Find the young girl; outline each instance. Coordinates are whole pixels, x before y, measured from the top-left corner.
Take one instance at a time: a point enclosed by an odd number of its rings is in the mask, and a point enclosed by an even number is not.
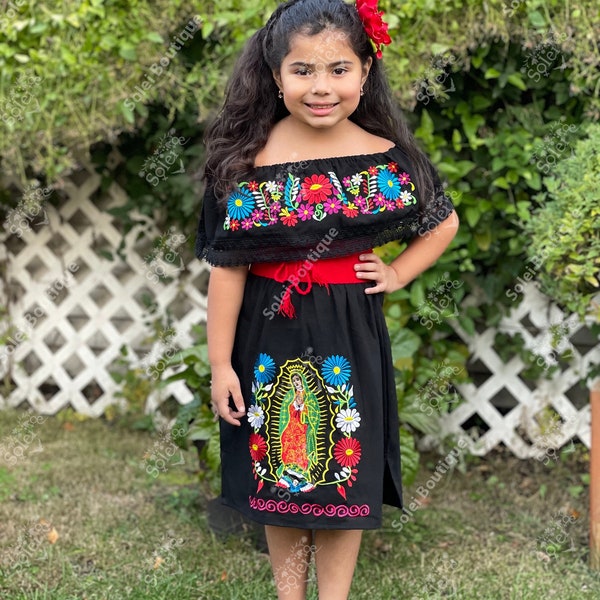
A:
[[[360,0],[357,8],[340,0],[292,0],[279,6],[265,26],[250,39],[233,72],[222,111],[207,133],[206,191],[197,240],[197,255],[212,264],[208,298],[208,336],[213,408],[221,421],[222,501],[265,527],[279,599],[304,599],[306,591],[305,574],[314,553],[320,600],[336,600],[348,597],[363,530],[381,527],[382,503],[402,507],[397,405],[390,344],[382,310],[383,294],[405,287],[439,257],[457,233],[457,218],[428,159],[418,149],[394,103],[380,62],[381,45],[391,41],[373,0]],[[371,249],[396,239],[410,242],[405,251],[388,266]]]

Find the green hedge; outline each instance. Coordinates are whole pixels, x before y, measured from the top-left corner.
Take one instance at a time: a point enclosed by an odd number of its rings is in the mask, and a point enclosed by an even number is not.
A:
[[[547,190],[544,203],[528,224],[527,233],[531,235],[531,243],[526,251],[533,265],[539,265],[539,279],[543,290],[572,312],[584,317],[590,315],[600,325],[600,234],[600,123],[587,127],[586,137],[578,142],[565,160],[560,161],[544,181]]]
[[[0,18],[0,114],[4,122],[0,145],[3,170],[17,172],[23,180],[42,175],[52,184],[62,176],[93,143],[135,129],[147,115],[146,104],[161,103],[171,118],[192,102],[201,121],[217,103],[233,59],[248,36],[264,22],[277,3],[270,1],[253,7],[240,0],[182,2],[178,0],[84,0],[74,5],[57,0],[14,0]],[[386,49],[386,64],[399,100],[407,109],[413,107],[417,93],[414,83],[430,69],[432,57],[449,51],[464,60],[467,69],[470,55],[489,40],[506,43],[511,39],[536,47],[552,27],[562,49],[570,54],[572,92],[593,95],[596,112],[600,81],[598,77],[600,17],[595,0],[581,0],[574,4],[565,0],[451,0],[439,3],[432,0],[382,0],[395,43]],[[202,27],[190,38],[182,33],[195,16]],[[23,81],[37,81],[32,86]]]

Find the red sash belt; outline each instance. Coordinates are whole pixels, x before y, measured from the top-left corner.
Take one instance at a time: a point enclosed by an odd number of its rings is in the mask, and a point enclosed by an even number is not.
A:
[[[365,281],[357,278],[354,265],[361,262],[358,257],[362,254],[372,252],[369,250],[348,256],[335,258],[319,259],[314,262],[309,260],[301,261],[265,263],[251,264],[250,273],[255,275],[272,279],[278,282],[289,284],[282,295],[278,313],[290,318],[295,318],[296,314],[295,309],[291,301],[291,294],[294,290],[301,295],[306,295],[310,293],[313,283],[325,286],[329,292],[328,284],[350,284],[365,283]]]

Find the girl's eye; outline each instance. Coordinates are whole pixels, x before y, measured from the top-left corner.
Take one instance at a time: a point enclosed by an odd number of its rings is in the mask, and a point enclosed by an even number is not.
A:
[[[310,74],[310,70],[308,69],[298,69],[295,73],[302,76],[306,76]]]
[[[342,75],[347,72],[347,69],[340,67],[336,68],[333,72],[335,75]]]

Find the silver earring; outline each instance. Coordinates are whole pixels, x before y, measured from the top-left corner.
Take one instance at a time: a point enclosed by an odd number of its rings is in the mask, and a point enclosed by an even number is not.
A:
[[[360,93],[361,96],[364,96],[365,93],[363,88],[361,88]]]
[[[279,99],[283,99],[284,97],[283,91],[281,90],[280,89],[278,96]]]

